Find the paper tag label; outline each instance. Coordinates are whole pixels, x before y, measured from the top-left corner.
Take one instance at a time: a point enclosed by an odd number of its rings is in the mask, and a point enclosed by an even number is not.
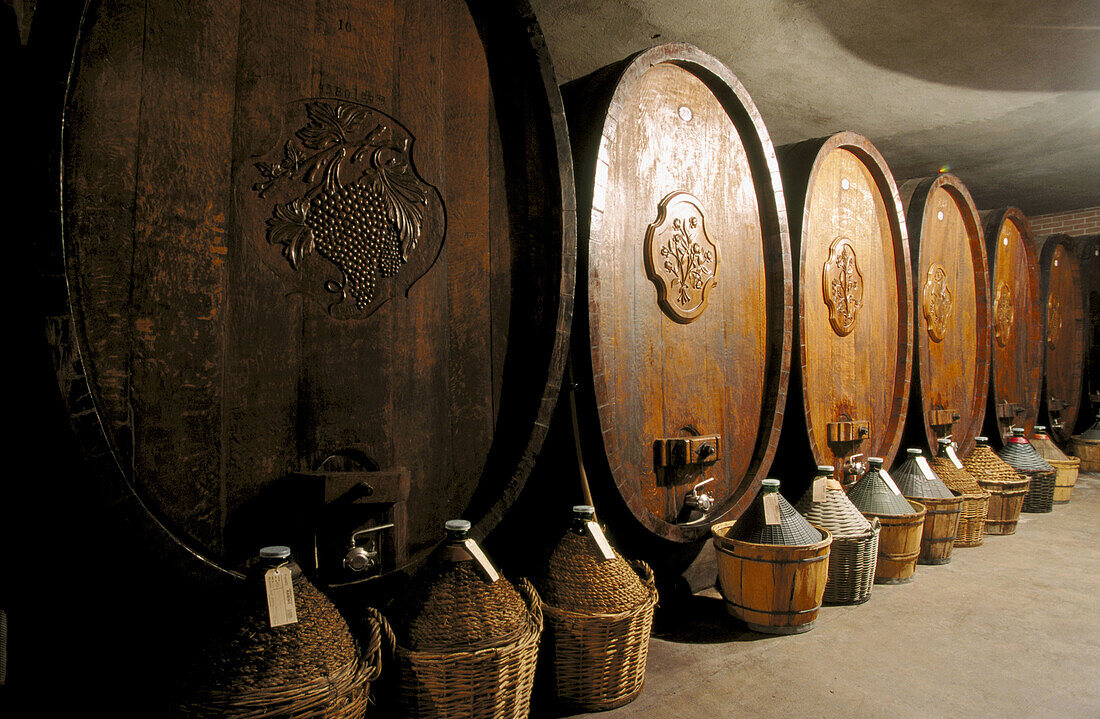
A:
[[[464,541],[464,546],[480,567],[490,581],[495,582],[501,577],[488,558],[474,539],[470,538]]]
[[[884,470],[880,470],[880,473],[887,485],[892,491],[896,495],[900,496],[902,494],[895,482],[889,474]]]
[[[920,470],[927,480],[934,480],[935,476],[926,458],[922,456],[916,458],[916,462]]]
[[[821,502],[826,500],[827,478],[825,477],[819,477],[814,479],[812,490],[812,502]]]
[[[777,525],[781,524],[781,519],[779,505],[779,495],[773,492],[770,492],[763,497],[763,502],[765,521],[766,525]]]
[[[953,447],[948,446],[946,452],[948,457],[954,466],[958,469],[963,469],[964,467],[960,460],[958,458],[955,452]]]
[[[297,623],[296,608],[292,579],[292,573],[289,566],[284,565],[265,571],[265,581],[270,627],[275,627]]]
[[[594,521],[586,522],[587,529],[600,550],[602,555],[605,560],[613,559],[615,554],[604,534],[601,527]]]

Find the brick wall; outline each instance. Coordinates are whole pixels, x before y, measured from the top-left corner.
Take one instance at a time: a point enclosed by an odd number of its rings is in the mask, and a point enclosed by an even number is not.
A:
[[[1040,241],[1051,234],[1067,234],[1071,236],[1080,236],[1096,234],[1100,234],[1100,206],[1047,215],[1029,217],[1035,240]]]

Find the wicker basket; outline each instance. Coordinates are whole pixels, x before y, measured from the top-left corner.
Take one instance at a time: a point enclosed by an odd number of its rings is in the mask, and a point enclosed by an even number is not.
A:
[[[999,458],[988,445],[985,437],[980,437],[976,446],[963,461],[965,468],[990,495],[984,531],[986,535],[1009,535],[1015,533],[1024,499],[1031,481]]]
[[[949,458],[944,456],[936,456],[931,463],[932,469],[948,487],[962,495],[962,507],[954,547],[971,547],[980,546],[983,542],[985,523],[987,517],[990,493],[982,487],[971,474],[964,469],[957,468]]]
[[[590,711],[606,710],[625,705],[634,699],[643,688],[650,635],[658,597],[653,571],[643,562],[631,562],[632,566],[642,579],[647,591],[646,599],[634,608],[616,613],[598,613],[573,611],[542,603],[542,609],[546,630],[544,636],[543,663],[552,682],[548,684],[554,701],[563,706]]]
[[[1056,471],[1053,504],[1064,504],[1070,501],[1077,478],[1081,462],[1080,458],[1067,456],[1045,431],[1046,427],[1036,426],[1032,444],[1036,450]]]
[[[822,601],[831,604],[859,604],[868,600],[872,591],[879,547],[880,523],[876,517],[868,521],[847,498],[839,483],[830,478],[826,484],[826,500],[813,503],[812,484],[795,507],[812,523],[827,529],[833,534],[828,570],[828,578]]]
[[[528,580],[522,579],[516,585],[527,607],[526,625],[518,637],[504,644],[467,651],[414,651],[399,645],[391,627],[379,614],[369,611],[381,623],[383,636],[395,656],[398,675],[398,708],[402,717],[462,717],[470,719],[519,719],[528,715],[537,662],[538,646],[543,624],[542,606],[537,593]]]
[[[1052,511],[1056,472],[1049,462],[1043,459],[1029,442],[1023,438],[1022,433],[1019,429],[1013,428],[1014,434],[997,455],[1022,475],[1030,478],[1030,484],[1022,506],[1022,511],[1032,513],[1047,513]]]
[[[1074,435],[1071,439],[1073,453],[1081,460],[1080,471],[1089,472],[1100,472],[1100,440],[1086,438],[1080,435]]]

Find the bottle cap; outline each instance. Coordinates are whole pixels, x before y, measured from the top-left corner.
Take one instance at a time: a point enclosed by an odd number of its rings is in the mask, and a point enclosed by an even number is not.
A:
[[[594,507],[591,505],[585,505],[574,505],[572,509],[574,516],[578,518],[586,518],[586,519],[594,517]]]
[[[469,531],[472,525],[468,520],[460,519],[453,519],[445,521],[445,531],[450,537],[458,539],[464,538],[466,533]]]
[[[762,492],[778,492],[780,485],[780,481],[777,479],[768,478],[763,480],[761,484],[762,486]]]
[[[908,448],[907,453],[911,456],[919,456],[923,454],[922,450],[918,448]]]
[[[868,457],[868,463],[872,466],[877,467],[881,467],[884,463],[883,458],[879,457]]]
[[[989,441],[988,437],[982,436],[977,436],[974,438],[977,445],[987,445]]]
[[[946,437],[942,437],[937,439],[937,443],[941,445],[948,445],[952,444],[952,440]]]
[[[1034,427],[1034,431],[1042,433],[1046,433],[1047,427],[1042,425],[1035,425]]]
[[[1012,427],[1012,432],[1013,436],[1019,437],[1023,437],[1025,433],[1023,428],[1019,427]]]
[[[284,545],[274,545],[270,546],[265,546],[259,550],[259,557],[263,559],[288,559],[291,555],[291,551],[289,547]]]
[[[816,467],[818,474],[831,474],[835,471],[835,467],[831,465],[819,465]]]

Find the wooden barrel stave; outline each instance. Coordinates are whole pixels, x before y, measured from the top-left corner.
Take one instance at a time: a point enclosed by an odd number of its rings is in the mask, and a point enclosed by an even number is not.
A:
[[[1050,433],[1059,443],[1069,442],[1076,424],[1084,377],[1083,373],[1086,356],[1085,333],[1086,320],[1084,303],[1085,294],[1078,250],[1068,235],[1052,235],[1043,240],[1039,253],[1039,263],[1043,356],[1043,388],[1041,394],[1042,413]]]
[[[913,500],[908,500],[916,513],[909,515],[896,516],[888,515],[865,515],[878,517],[882,526],[879,545],[879,554],[874,580],[876,584],[901,584],[911,582],[916,570],[917,559],[920,555],[926,509],[924,505]]]
[[[918,563],[930,565],[946,564],[950,562],[953,547],[958,529],[962,506],[962,496],[946,499],[922,498],[914,498],[925,506],[927,510],[923,526],[921,545]]]

